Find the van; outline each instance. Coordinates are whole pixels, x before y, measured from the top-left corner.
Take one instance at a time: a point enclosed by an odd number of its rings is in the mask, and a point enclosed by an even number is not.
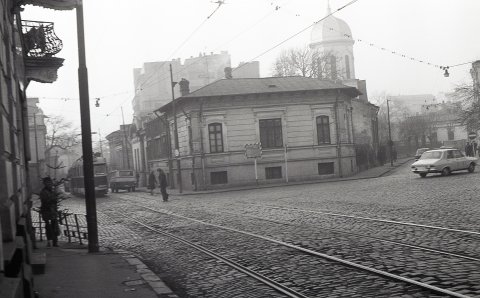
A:
[[[118,192],[118,190],[126,190],[129,192],[134,192],[137,185],[136,180],[135,171],[131,170],[114,170],[109,173],[109,186],[112,192]]]

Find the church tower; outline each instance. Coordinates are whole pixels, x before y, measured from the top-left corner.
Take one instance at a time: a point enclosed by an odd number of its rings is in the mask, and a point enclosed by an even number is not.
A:
[[[328,1],[327,12],[328,17],[314,25],[311,32],[311,40],[309,46],[312,50],[317,51],[326,59],[330,69],[329,78],[334,80],[338,79],[343,80],[350,80],[355,79],[355,74],[353,48],[354,42],[350,28],[346,22],[331,15],[330,3]]]

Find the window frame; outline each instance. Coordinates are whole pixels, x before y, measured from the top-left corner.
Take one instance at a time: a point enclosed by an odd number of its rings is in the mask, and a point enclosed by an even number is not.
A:
[[[211,172],[210,173],[210,184],[213,185],[221,185],[228,184],[228,171],[213,171]],[[223,177],[226,179],[218,179],[222,174],[226,175]],[[217,175],[216,179],[213,179],[213,175],[214,176]],[[221,182],[218,182],[219,181]]]
[[[331,175],[335,174],[335,162],[318,162],[317,165],[318,175]],[[320,171],[321,165],[323,166],[324,165],[326,166],[327,164],[330,168],[331,165],[331,172],[329,171],[328,173],[324,173]]]
[[[320,145],[332,144],[331,142],[330,121],[330,117],[326,115],[319,115],[315,117],[315,121],[317,137],[317,144]],[[323,142],[321,142],[321,138],[320,133],[324,134],[323,135],[322,138]],[[324,123],[324,119],[328,120],[326,121],[328,122]],[[328,132],[328,135],[325,135],[325,132]],[[319,123],[319,118],[321,121],[321,123]],[[326,128],[325,130],[325,126],[327,124]]]
[[[212,122],[207,125],[208,136],[209,146],[210,153],[221,153],[225,152],[225,149],[223,137],[223,123],[219,122]],[[214,127],[214,131],[211,131],[211,127]],[[212,148],[212,145],[212,141],[214,141],[214,144]],[[217,129],[219,126],[220,130],[218,131]],[[220,145],[221,146],[221,150],[219,150]],[[212,136],[213,134],[213,138],[212,140]]]
[[[265,167],[265,178],[266,180],[277,179],[283,179],[283,175],[282,166],[275,166],[271,167]],[[277,174],[279,173],[280,175],[278,176]],[[276,171],[278,172],[275,172]]]
[[[262,148],[267,149],[282,148],[284,147],[283,124],[282,117],[278,117],[274,118],[270,118],[260,119],[258,121],[259,135],[260,141]],[[270,125],[271,122],[274,125]]]

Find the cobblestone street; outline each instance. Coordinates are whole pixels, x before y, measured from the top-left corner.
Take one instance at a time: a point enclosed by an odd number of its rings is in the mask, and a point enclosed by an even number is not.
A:
[[[308,297],[445,297],[449,295],[387,278],[300,252],[298,248],[337,258],[463,295],[457,297],[480,297],[480,229],[478,223],[480,219],[479,186],[480,173],[459,172],[448,176],[430,175],[424,179],[411,173],[410,162],[379,178],[299,185],[185,196],[172,195],[169,202],[163,203],[159,194],[153,196],[144,192],[121,192],[97,199],[100,241],[102,246],[127,250],[137,255],[181,297],[285,297],[282,294],[207,255],[165,235],[156,234],[140,225],[138,221],[208,248]],[[73,197],[62,203],[72,212],[84,213],[83,198]],[[250,233],[238,235],[238,231]],[[285,243],[291,247],[280,247]],[[267,242],[273,239],[277,244]]]

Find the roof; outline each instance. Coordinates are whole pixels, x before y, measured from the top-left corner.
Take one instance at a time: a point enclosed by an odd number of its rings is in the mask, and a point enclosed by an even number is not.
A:
[[[298,76],[293,76],[289,77],[278,77],[256,78],[244,78],[222,79],[205,86],[183,97],[184,98],[222,96],[246,94],[271,93],[299,91],[316,90],[343,89],[356,90],[356,88],[348,86],[328,80],[323,80]]]
[[[223,96],[245,95],[250,94],[262,94],[287,92],[310,91],[333,90],[342,90],[352,96],[352,98],[361,94],[357,88],[349,86],[329,80],[323,80],[314,78],[310,78],[298,76],[292,76],[288,77],[247,78],[240,78],[224,79],[218,80],[182,97],[177,98],[176,102],[188,99],[199,98]],[[167,109],[172,102],[169,103],[159,108],[160,111]]]

